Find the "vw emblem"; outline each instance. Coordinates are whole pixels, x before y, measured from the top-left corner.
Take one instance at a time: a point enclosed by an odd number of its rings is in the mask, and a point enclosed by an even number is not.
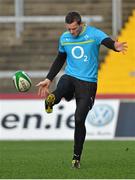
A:
[[[87,120],[91,125],[100,127],[103,126],[104,126],[110,123],[112,120],[114,116],[114,112],[111,106],[104,104],[100,105],[95,105],[91,111],[89,111],[87,118]]]

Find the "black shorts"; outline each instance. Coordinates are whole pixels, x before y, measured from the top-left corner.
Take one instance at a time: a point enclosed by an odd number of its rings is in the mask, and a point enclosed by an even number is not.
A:
[[[81,99],[90,99],[91,108],[94,102],[97,88],[97,83],[93,82],[89,82],[81,80],[71,76],[67,75],[63,75],[60,79],[57,85],[57,87],[55,91],[53,92],[55,95],[58,102],[57,103],[61,100],[62,96],[63,97],[68,101],[75,97],[76,100]]]

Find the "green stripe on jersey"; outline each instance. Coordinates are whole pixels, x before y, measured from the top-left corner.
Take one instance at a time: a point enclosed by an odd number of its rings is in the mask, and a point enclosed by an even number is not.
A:
[[[94,42],[96,40],[86,40],[88,41],[76,42],[65,42],[61,44],[64,45],[74,45],[77,44],[75,45],[82,44],[86,44]]]

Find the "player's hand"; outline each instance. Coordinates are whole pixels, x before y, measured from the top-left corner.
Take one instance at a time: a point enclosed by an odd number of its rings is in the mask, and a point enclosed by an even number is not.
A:
[[[128,49],[127,42],[121,42],[115,41],[114,45],[116,50],[123,53],[124,55],[127,51],[127,47]]]
[[[49,89],[51,82],[49,79],[44,79],[46,80],[40,82],[35,86],[39,87],[38,91],[38,95],[45,98],[49,95]]]

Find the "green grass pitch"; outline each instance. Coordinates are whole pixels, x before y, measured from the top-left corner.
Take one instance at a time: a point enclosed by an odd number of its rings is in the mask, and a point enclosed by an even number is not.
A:
[[[116,179],[135,179],[135,141],[86,141],[85,144],[81,164],[81,169],[71,169],[71,162],[73,146],[73,141],[0,141],[0,178],[3,179],[65,179],[96,179],[98,178],[103,179],[107,179],[111,178]]]

